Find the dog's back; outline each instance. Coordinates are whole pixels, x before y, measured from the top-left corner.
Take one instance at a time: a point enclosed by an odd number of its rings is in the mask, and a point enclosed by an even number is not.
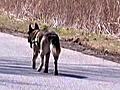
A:
[[[40,49],[40,50],[45,49],[42,51],[46,51],[46,53],[49,52],[45,50],[47,49],[49,50],[50,48],[50,44],[52,44],[54,50],[51,51],[53,51],[57,50],[55,51],[59,53],[60,51],[60,47],[59,38],[57,34],[52,30],[46,29],[42,29],[44,30],[40,30],[37,34],[35,40],[36,41],[38,41],[38,45]],[[56,52],[56,54],[57,54],[57,53]]]

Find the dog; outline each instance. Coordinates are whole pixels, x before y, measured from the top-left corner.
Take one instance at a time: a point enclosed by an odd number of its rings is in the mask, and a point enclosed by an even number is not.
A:
[[[44,64],[44,55],[46,59],[45,62],[45,68],[44,73],[48,73],[49,62],[50,52],[52,52],[54,58],[55,70],[55,75],[58,75],[58,59],[61,51],[59,37],[54,31],[47,28],[39,29],[39,27],[37,23],[35,23],[35,27],[34,30],[31,26],[31,23],[29,26],[28,37],[28,41],[30,44],[30,48],[34,49],[33,50],[32,66],[33,69],[37,68],[36,67],[36,60],[38,56],[39,53],[40,55],[41,63],[39,65],[37,69],[38,72],[40,72]],[[50,45],[52,45],[52,49],[50,49]]]

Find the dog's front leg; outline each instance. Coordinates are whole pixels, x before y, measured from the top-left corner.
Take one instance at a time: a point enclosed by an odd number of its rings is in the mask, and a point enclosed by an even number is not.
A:
[[[35,44],[33,47],[33,55],[32,64],[32,68],[35,69],[36,67],[36,60],[38,56],[39,50],[39,49]]]
[[[36,61],[38,54],[39,53],[35,53],[33,56],[32,63],[32,68],[35,69],[36,67]]]

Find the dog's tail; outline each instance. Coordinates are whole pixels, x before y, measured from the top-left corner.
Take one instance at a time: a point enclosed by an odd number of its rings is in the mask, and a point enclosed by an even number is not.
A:
[[[57,34],[51,35],[52,50],[53,56],[58,57],[61,51],[60,45],[59,36]]]
[[[58,48],[60,48],[60,44],[58,35],[56,33],[53,37],[52,35],[52,45],[53,45]]]

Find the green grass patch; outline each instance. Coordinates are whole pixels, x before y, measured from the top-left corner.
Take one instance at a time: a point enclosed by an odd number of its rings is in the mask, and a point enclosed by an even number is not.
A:
[[[79,36],[80,32],[79,30],[72,28],[70,28],[66,27],[68,28],[64,27],[57,27],[53,29],[58,33],[58,35],[62,38],[75,38]]]
[[[21,18],[17,19],[17,18],[10,17],[6,15],[0,15],[0,27],[8,28],[16,31],[27,32],[28,30],[28,25],[31,23],[33,22],[29,20],[25,20]]]
[[[106,52],[114,53],[116,54],[120,54],[120,40],[119,42],[116,38],[107,36],[108,35],[101,34],[89,33],[89,34],[82,30],[80,30],[68,27],[53,27],[53,28],[61,38],[67,38],[65,39],[72,38],[73,38],[74,41],[77,38],[79,38],[83,43],[92,48],[94,48],[101,51]],[[10,18],[9,16],[5,15],[0,15],[0,27],[2,27],[14,30],[15,31],[27,32],[28,31],[28,27],[30,23],[34,24],[34,22],[30,20],[25,20],[21,18],[17,19],[18,18],[12,17]],[[49,24],[45,23],[43,23],[39,21],[40,22],[36,22],[38,23],[40,27],[45,28],[50,28],[51,26]]]
[[[113,37],[108,36],[103,34],[104,35],[100,34],[102,35],[92,34],[88,34],[90,35],[86,36],[88,40],[86,43],[87,43],[87,45],[98,50],[102,51],[103,52],[107,52],[115,54],[120,54],[120,41],[117,41],[119,40]]]

